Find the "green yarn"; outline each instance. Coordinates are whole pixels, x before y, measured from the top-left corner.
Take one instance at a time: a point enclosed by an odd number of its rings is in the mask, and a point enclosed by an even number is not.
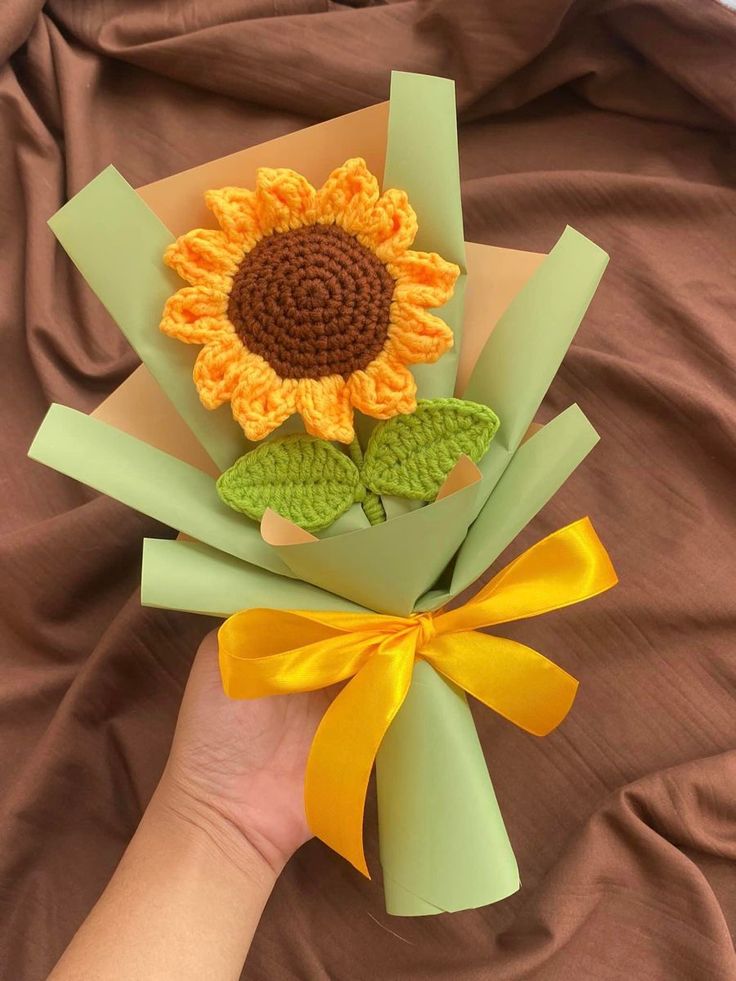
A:
[[[309,531],[315,531],[326,528],[351,506],[358,491],[365,493],[360,483],[358,471],[347,456],[330,443],[302,434],[295,434],[264,443],[242,457],[217,480],[217,492],[225,504],[255,520],[259,520],[268,507]]]
[[[364,457],[364,455],[357,436],[354,436],[352,441],[348,446],[348,453],[353,463],[359,472],[362,469]]]
[[[453,398],[419,400],[414,414],[397,416],[376,426],[369,440],[361,473],[362,482],[373,492],[429,502],[434,499],[449,473],[463,454],[477,463],[485,453],[499,426],[499,419],[488,406]]]
[[[347,449],[347,454],[328,442],[303,434],[294,434],[266,442],[244,456],[218,478],[217,491],[223,503],[257,521],[269,507],[308,531],[319,531],[329,526],[354,503],[360,503],[372,526],[387,520],[380,494],[431,502],[462,454],[478,462],[485,453],[500,423],[496,415],[487,406],[452,398],[419,401],[414,414],[397,416],[375,426],[364,455],[356,438]]]
[[[371,525],[376,525],[386,521],[386,513],[379,495],[369,491],[366,495],[365,499],[362,504],[363,510]]]
[[[362,504],[363,510],[371,525],[379,524],[386,521],[386,513],[380,498],[377,494],[360,484],[361,494],[354,500]],[[356,435],[347,449],[352,461],[360,473],[363,467],[364,456],[358,439]]]

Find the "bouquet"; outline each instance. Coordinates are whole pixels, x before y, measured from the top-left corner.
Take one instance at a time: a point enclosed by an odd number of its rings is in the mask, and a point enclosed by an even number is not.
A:
[[[224,690],[235,699],[310,690],[346,681],[318,727],[307,766],[304,803],[313,832],[367,875],[361,835],[368,779],[376,763],[380,850],[387,910],[399,916],[468,909],[500,900],[520,888],[518,871],[464,693],[468,692],[524,730],[542,737],[563,720],[578,683],[538,651],[481,630],[587,599],[616,583],[615,573],[587,518],[562,529],[522,554],[461,606],[450,602],[475,583],[591,450],[598,437],[576,404],[542,427],[532,421],[600,281],[608,256],[570,227],[547,256],[464,242],[453,83],[443,78],[393,73],[390,101],[257,146],[135,190],[110,166],[50,218],[52,230],[140,357],[143,364],[91,415],[52,405],[31,447],[30,456],[180,531],[178,539],[144,541],[141,590],[143,604],[228,618],[218,633]]]

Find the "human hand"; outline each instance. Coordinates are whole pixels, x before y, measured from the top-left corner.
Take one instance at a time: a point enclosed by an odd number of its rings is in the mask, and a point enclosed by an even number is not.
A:
[[[219,673],[216,632],[212,632],[203,640],[194,661],[180,711],[169,760],[158,793],[164,802],[187,820],[204,827],[228,852],[253,848],[277,873],[296,849],[311,837],[304,812],[303,785],[308,751],[320,720],[334,694],[334,690],[274,696],[253,700],[232,700],[225,695]]]
[[[310,835],[304,814],[303,785],[306,761],[313,736],[333,693],[328,691],[239,701],[230,700],[224,693],[219,672],[216,634],[211,632],[200,645],[187,684],[167,766],[158,787],[112,879],[51,975],[57,981],[90,978],[113,981],[143,978],[232,978],[239,976],[257,923],[278,875],[288,858]]]

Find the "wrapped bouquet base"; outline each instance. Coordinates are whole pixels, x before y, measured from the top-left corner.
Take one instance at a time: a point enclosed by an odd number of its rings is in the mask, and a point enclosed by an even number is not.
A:
[[[517,863],[494,791],[465,694],[456,686],[448,683],[426,662],[418,661],[407,697],[383,742],[376,763],[380,852],[387,912],[396,915],[424,915],[480,907],[503,899],[519,890],[520,881]],[[431,833],[423,832],[429,811]],[[402,830],[409,827],[416,829],[411,838]]]
[[[142,359],[143,365],[90,416],[59,405],[50,408],[29,455],[167,524],[182,534],[175,540],[146,539],[143,552],[142,601],[148,605],[220,616],[260,609],[415,618],[438,611],[477,580],[554,493],[597,442],[596,433],[576,404],[540,428],[533,419],[591,300],[608,259],[603,250],[572,229],[566,229],[548,256],[463,242],[453,85],[449,80],[394,73],[390,102],[254,147],[134,191],[112,167],[102,172],[49,221],[54,233]],[[493,411],[501,422],[486,453],[474,463],[461,455],[432,502],[381,495],[384,522],[372,525],[359,497],[318,537],[268,511],[260,524],[225,506],[214,482],[251,448],[228,405],[206,410],[192,382],[198,352],[157,330],[165,306],[182,282],[161,260],[180,234],[215,225],[205,206],[205,191],[256,185],[264,168],[294,167],[317,187],[347,159],[359,158],[372,174],[384,174],[384,187],[406,191],[419,221],[414,248],[432,251],[461,271],[451,299],[438,312],[453,334],[454,346],[433,364],[414,364],[412,371],[421,400],[461,398]],[[381,857],[388,911],[402,915],[419,915],[479,906],[503,898],[519,887],[517,868],[463,691],[414,646],[407,695],[376,750]],[[357,440],[365,449],[374,421],[356,414]],[[519,694],[522,710],[541,696],[541,689]],[[300,432],[296,417],[280,428],[280,434]],[[350,740],[341,766],[350,769]]]

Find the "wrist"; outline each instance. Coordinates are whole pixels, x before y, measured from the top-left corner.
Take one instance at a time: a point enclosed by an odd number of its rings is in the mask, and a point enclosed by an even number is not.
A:
[[[107,888],[52,975],[55,979],[90,978],[123,981],[144,978],[166,978],[189,979],[239,977],[255,929],[278,873],[247,840],[210,811],[189,800],[164,778],[155,792]]]
[[[230,872],[270,891],[288,858],[254,840],[222,810],[180,783],[166,770],[145,813],[160,821],[189,846],[209,854],[213,861],[228,868]]]

